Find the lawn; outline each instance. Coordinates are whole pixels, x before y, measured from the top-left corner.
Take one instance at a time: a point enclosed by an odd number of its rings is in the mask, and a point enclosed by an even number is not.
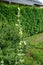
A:
[[[27,61],[28,65],[43,65],[43,33],[39,33],[41,34],[37,34],[29,37],[25,37],[24,40],[26,41],[27,45],[27,52],[26,57],[27,55],[26,63]]]

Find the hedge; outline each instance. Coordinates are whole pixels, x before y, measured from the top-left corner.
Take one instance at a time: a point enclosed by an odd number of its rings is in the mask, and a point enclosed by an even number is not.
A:
[[[34,34],[43,32],[43,7],[42,9],[37,7],[32,7],[26,6],[22,6],[20,7],[21,11],[21,23],[23,28],[23,32],[25,32],[29,34],[29,35],[33,35]]]

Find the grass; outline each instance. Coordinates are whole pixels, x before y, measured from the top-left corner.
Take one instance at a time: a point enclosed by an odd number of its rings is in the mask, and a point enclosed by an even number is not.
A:
[[[26,40],[27,44],[29,39],[30,44],[34,46],[37,46],[38,48],[38,46],[42,48],[43,46],[43,33],[39,33],[41,34],[37,34],[29,37],[24,38],[24,40]]]
[[[29,37],[25,37],[24,40],[26,41],[27,45],[27,54],[26,55],[28,59],[26,62],[30,65],[43,65],[43,33],[39,33],[41,34],[37,34]]]

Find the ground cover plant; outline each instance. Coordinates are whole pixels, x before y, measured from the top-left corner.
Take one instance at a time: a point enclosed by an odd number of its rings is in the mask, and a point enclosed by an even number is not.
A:
[[[0,3],[0,65],[3,65],[1,64],[6,65],[21,65],[19,64],[23,65],[21,64],[26,65],[43,65],[43,8],[37,7],[31,6],[33,7],[27,6],[21,6],[19,7],[20,9],[19,13],[18,11],[18,5],[14,5],[2,3]],[[22,63],[19,62],[18,64],[15,64],[16,60],[18,61],[19,57],[18,59],[17,54],[20,52],[18,52],[18,48],[19,42],[21,46],[21,42],[23,44],[22,47],[22,51],[21,49],[22,52],[19,53],[24,53],[26,55],[23,56],[24,60],[24,62]],[[21,39],[19,32],[21,31],[22,36],[23,35]],[[18,25],[17,24],[19,24],[19,27],[17,27]],[[18,23],[18,19],[20,22]],[[19,45],[20,49],[19,47],[20,50],[21,48]],[[20,16],[17,15],[19,14]],[[22,28],[22,32],[21,30]]]

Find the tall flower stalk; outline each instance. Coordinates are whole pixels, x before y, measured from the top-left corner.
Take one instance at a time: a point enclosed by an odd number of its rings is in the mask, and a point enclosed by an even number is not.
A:
[[[18,27],[19,31],[19,33],[20,41],[17,48],[17,53],[15,61],[16,59],[15,64],[16,65],[23,65],[25,61],[24,56],[25,58],[25,53],[23,53],[23,49],[26,44],[26,42],[21,38],[23,38],[23,34],[22,29],[20,18],[20,7],[18,5],[18,19],[17,20],[18,24],[14,24]]]

